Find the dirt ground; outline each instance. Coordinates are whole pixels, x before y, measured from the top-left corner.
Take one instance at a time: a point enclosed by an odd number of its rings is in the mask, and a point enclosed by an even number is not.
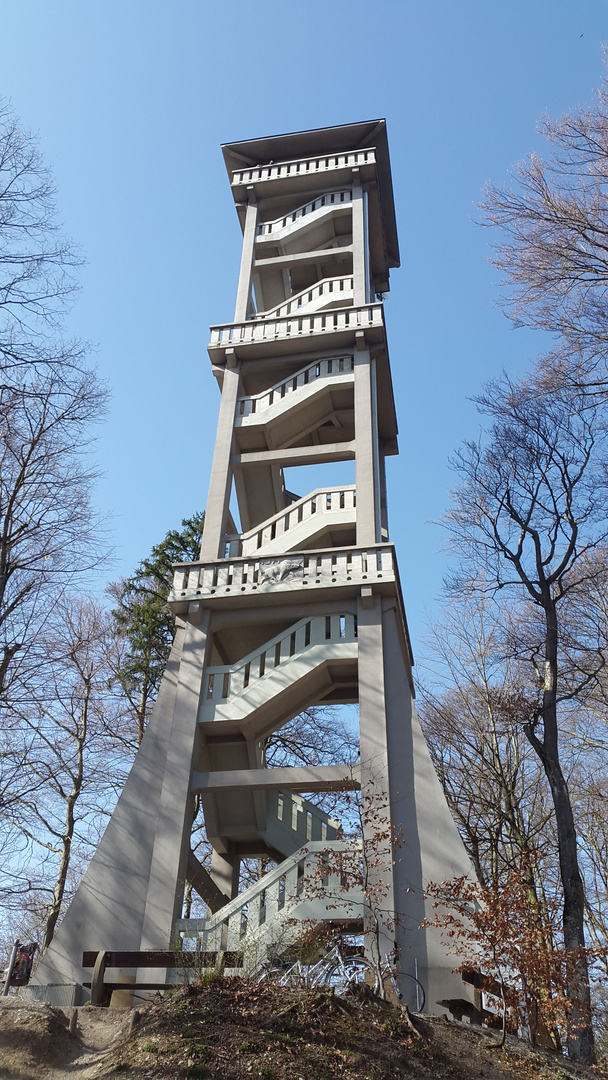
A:
[[[561,1057],[537,1050],[511,1037],[504,1049],[495,1048],[496,1034],[438,1018],[413,1018],[417,1030],[411,1030],[401,1009],[375,999],[352,997],[335,998],[327,993],[297,991],[221,977],[203,986],[184,988],[135,1012],[86,1007],[64,1011],[13,996],[0,1002],[0,1080],[58,1080],[65,1077],[81,1080],[101,1080],[122,1075],[133,1080],[205,1078],[212,1080],[247,1080],[260,1077],[270,1080],[414,1080],[569,1080],[573,1077],[608,1080],[608,1073],[599,1068],[575,1067]]]

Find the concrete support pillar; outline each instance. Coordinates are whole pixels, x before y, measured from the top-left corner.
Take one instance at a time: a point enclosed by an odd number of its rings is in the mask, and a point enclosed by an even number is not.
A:
[[[240,870],[240,859],[234,856],[224,855],[214,850],[212,854],[212,861],[210,874],[213,881],[217,887],[229,900],[235,897],[238,893]]]
[[[224,552],[220,550],[229,508],[232,479],[230,460],[232,448],[234,426],[240,382],[240,365],[232,350],[227,350],[223,386],[205,517],[205,523],[201,548],[201,559],[213,560],[223,556]]]
[[[187,870],[192,812],[192,799],[190,793],[190,776],[194,757],[198,712],[204,663],[206,659],[208,637],[207,628],[209,615],[207,611],[200,626],[186,625],[179,677],[168,747],[148,885],[140,949],[166,948],[171,939],[174,923],[181,914],[181,905]]]
[[[247,187],[248,200],[243,241],[242,255],[239,276],[234,321],[239,323],[248,319],[251,300],[252,270],[254,258],[256,233],[258,218],[258,210],[253,187]]]
[[[357,544],[362,546],[376,543],[379,538],[378,503],[379,495],[376,490],[375,476],[376,470],[375,466],[377,451],[373,410],[376,396],[372,393],[372,363],[369,351],[362,338],[358,342],[362,347],[356,350],[354,356],[354,411],[355,417],[357,516],[356,539]]]
[[[387,488],[386,479],[386,459],[379,446],[378,461],[378,468],[380,480],[380,514],[381,540],[388,539],[389,535],[388,518]]]
[[[358,601],[358,654],[362,821],[364,849],[364,893],[367,899],[364,917],[367,949],[376,963],[383,961],[385,954],[391,950],[395,936],[395,905],[393,870],[393,836],[389,777],[382,614],[381,599],[368,588]]]
[[[353,169],[352,205],[353,272],[354,286],[354,306],[361,306],[367,302],[366,267],[367,261],[366,212],[363,189],[360,182],[359,169]]]

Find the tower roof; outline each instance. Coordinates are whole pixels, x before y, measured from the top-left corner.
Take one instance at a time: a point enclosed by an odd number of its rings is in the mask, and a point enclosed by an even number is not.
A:
[[[244,167],[296,160],[323,154],[335,154],[375,147],[376,154],[378,185],[388,264],[391,268],[398,267],[400,262],[386,123],[384,119],[373,120],[222,144],[222,150],[227,170],[232,182],[232,173]]]

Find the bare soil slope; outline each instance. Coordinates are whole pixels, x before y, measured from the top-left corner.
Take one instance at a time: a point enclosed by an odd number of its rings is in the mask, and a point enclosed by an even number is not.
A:
[[[206,985],[186,988],[145,1007],[135,1027],[132,1012],[79,1008],[76,1035],[70,1035],[68,1017],[58,1010],[12,997],[0,1005],[0,1080],[57,1080],[71,1076],[80,1080],[96,1080],[123,1075],[127,1078],[238,1080],[261,1077],[271,1080],[398,1080],[567,1080],[571,1077],[608,1080],[608,1072],[579,1067],[511,1038],[504,1050],[495,1048],[496,1034],[435,1018],[413,1019],[418,1031],[411,1030],[402,1011],[387,1003],[363,997],[334,998],[327,993],[295,991],[257,984],[248,980],[218,978]]]

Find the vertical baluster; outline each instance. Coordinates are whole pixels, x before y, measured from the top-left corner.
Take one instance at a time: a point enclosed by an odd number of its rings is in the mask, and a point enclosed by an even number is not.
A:
[[[232,698],[242,692],[244,688],[244,676],[245,666],[243,665],[230,672],[229,677],[229,692],[228,697]]]
[[[340,552],[335,555],[334,576],[338,582],[346,582],[348,574],[347,552]]]
[[[184,589],[184,585],[186,573],[186,569],[178,569],[174,571],[173,586],[173,590],[176,592],[180,592]]]
[[[352,556],[351,561],[352,573],[353,577],[360,578],[363,574],[361,551],[357,549],[353,549],[351,554]]]
[[[320,558],[321,565],[318,569],[317,576],[320,577],[323,584],[329,584],[332,576],[332,556],[331,552],[323,552]]]
[[[228,583],[228,566],[224,565],[220,565],[218,568],[217,587],[225,587]]]

